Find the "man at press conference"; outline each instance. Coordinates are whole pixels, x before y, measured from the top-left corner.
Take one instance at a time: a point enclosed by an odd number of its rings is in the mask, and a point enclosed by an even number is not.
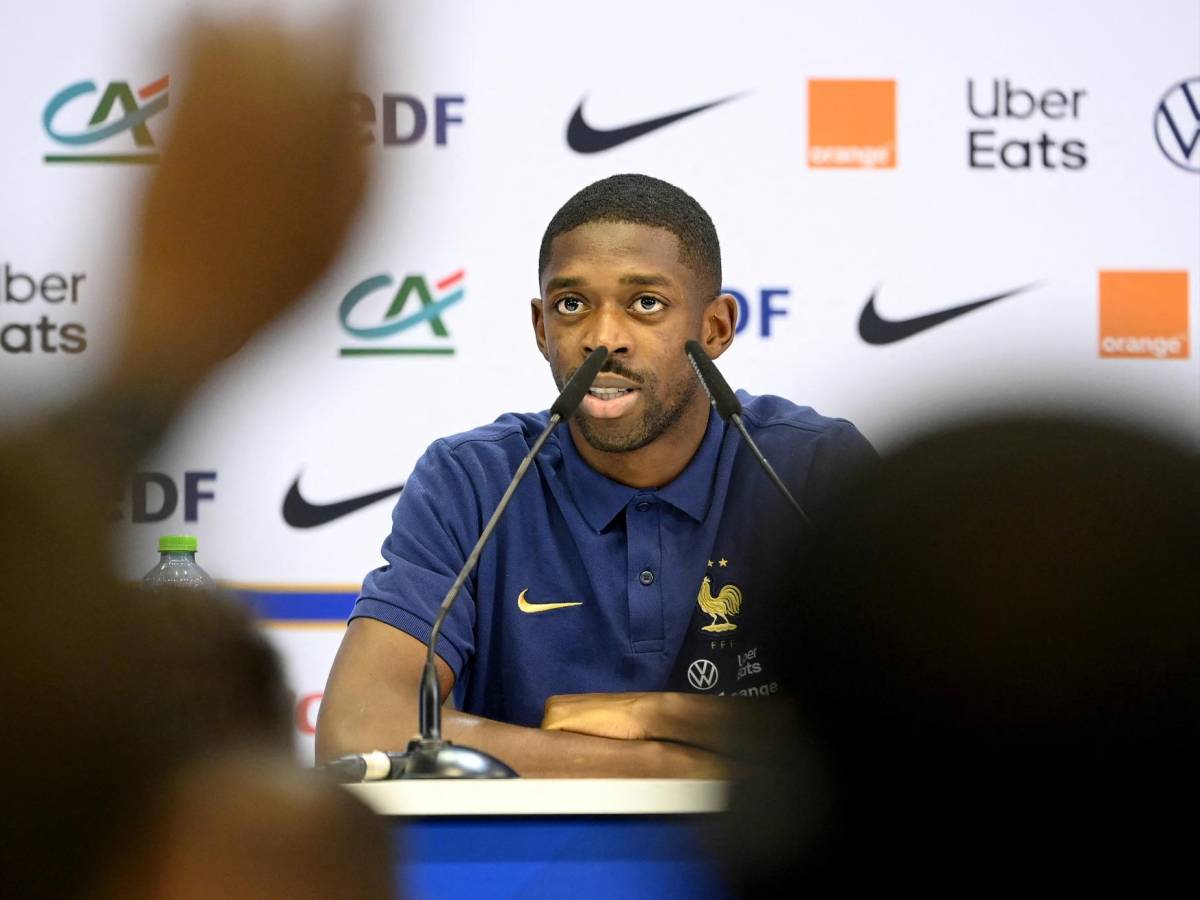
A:
[[[788,568],[806,531],[729,424],[716,415],[683,349],[693,339],[715,360],[732,345],[738,312],[735,298],[723,293],[719,242],[712,221],[695,199],[671,184],[643,175],[616,175],[583,188],[553,216],[538,254],[540,295],[531,304],[534,337],[560,391],[595,348],[607,347],[610,355],[567,427],[556,429],[538,455],[444,624],[434,657],[444,701],[453,689],[457,711],[446,711],[441,726],[446,738],[486,751],[528,777],[714,777],[724,773],[729,697],[766,698],[785,690],[783,648],[770,645],[775,597],[793,597],[804,573]],[[317,725],[317,758],[404,747],[417,729],[418,688],[437,608],[549,413],[503,415],[495,423],[434,442],[419,460],[394,509],[392,530],[381,550],[386,564],[367,575],[329,678]],[[748,431],[812,521],[851,476],[876,457],[854,426],[774,396],[739,394]]]

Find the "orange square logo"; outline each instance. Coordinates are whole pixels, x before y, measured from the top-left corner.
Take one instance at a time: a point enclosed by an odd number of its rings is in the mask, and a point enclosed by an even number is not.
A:
[[[892,80],[824,80],[810,79],[808,83],[808,161],[811,168],[896,168],[896,82]]]
[[[1188,271],[1100,271],[1099,276],[1099,355],[1103,358],[1189,359]]]

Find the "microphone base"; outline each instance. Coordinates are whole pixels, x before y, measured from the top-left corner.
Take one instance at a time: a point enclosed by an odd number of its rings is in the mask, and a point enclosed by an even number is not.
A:
[[[390,780],[431,779],[487,779],[520,777],[509,766],[487,753],[447,741],[417,738],[409,743],[402,768],[388,776]]]

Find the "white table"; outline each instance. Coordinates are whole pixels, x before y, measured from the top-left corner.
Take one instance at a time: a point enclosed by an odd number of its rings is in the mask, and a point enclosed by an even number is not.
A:
[[[562,897],[579,900],[596,897],[645,898],[681,897],[723,900],[727,897],[711,848],[705,842],[702,828],[727,807],[728,784],[719,781],[646,779],[517,779],[470,781],[400,781],[348,786],[350,791],[394,823],[398,881],[407,897],[457,898]]]

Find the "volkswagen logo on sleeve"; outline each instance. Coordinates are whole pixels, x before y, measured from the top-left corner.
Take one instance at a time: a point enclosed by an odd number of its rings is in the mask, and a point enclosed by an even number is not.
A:
[[[688,666],[687,675],[688,680],[692,687],[699,691],[707,691],[716,686],[719,678],[718,668],[712,661],[705,659],[696,659]]]

